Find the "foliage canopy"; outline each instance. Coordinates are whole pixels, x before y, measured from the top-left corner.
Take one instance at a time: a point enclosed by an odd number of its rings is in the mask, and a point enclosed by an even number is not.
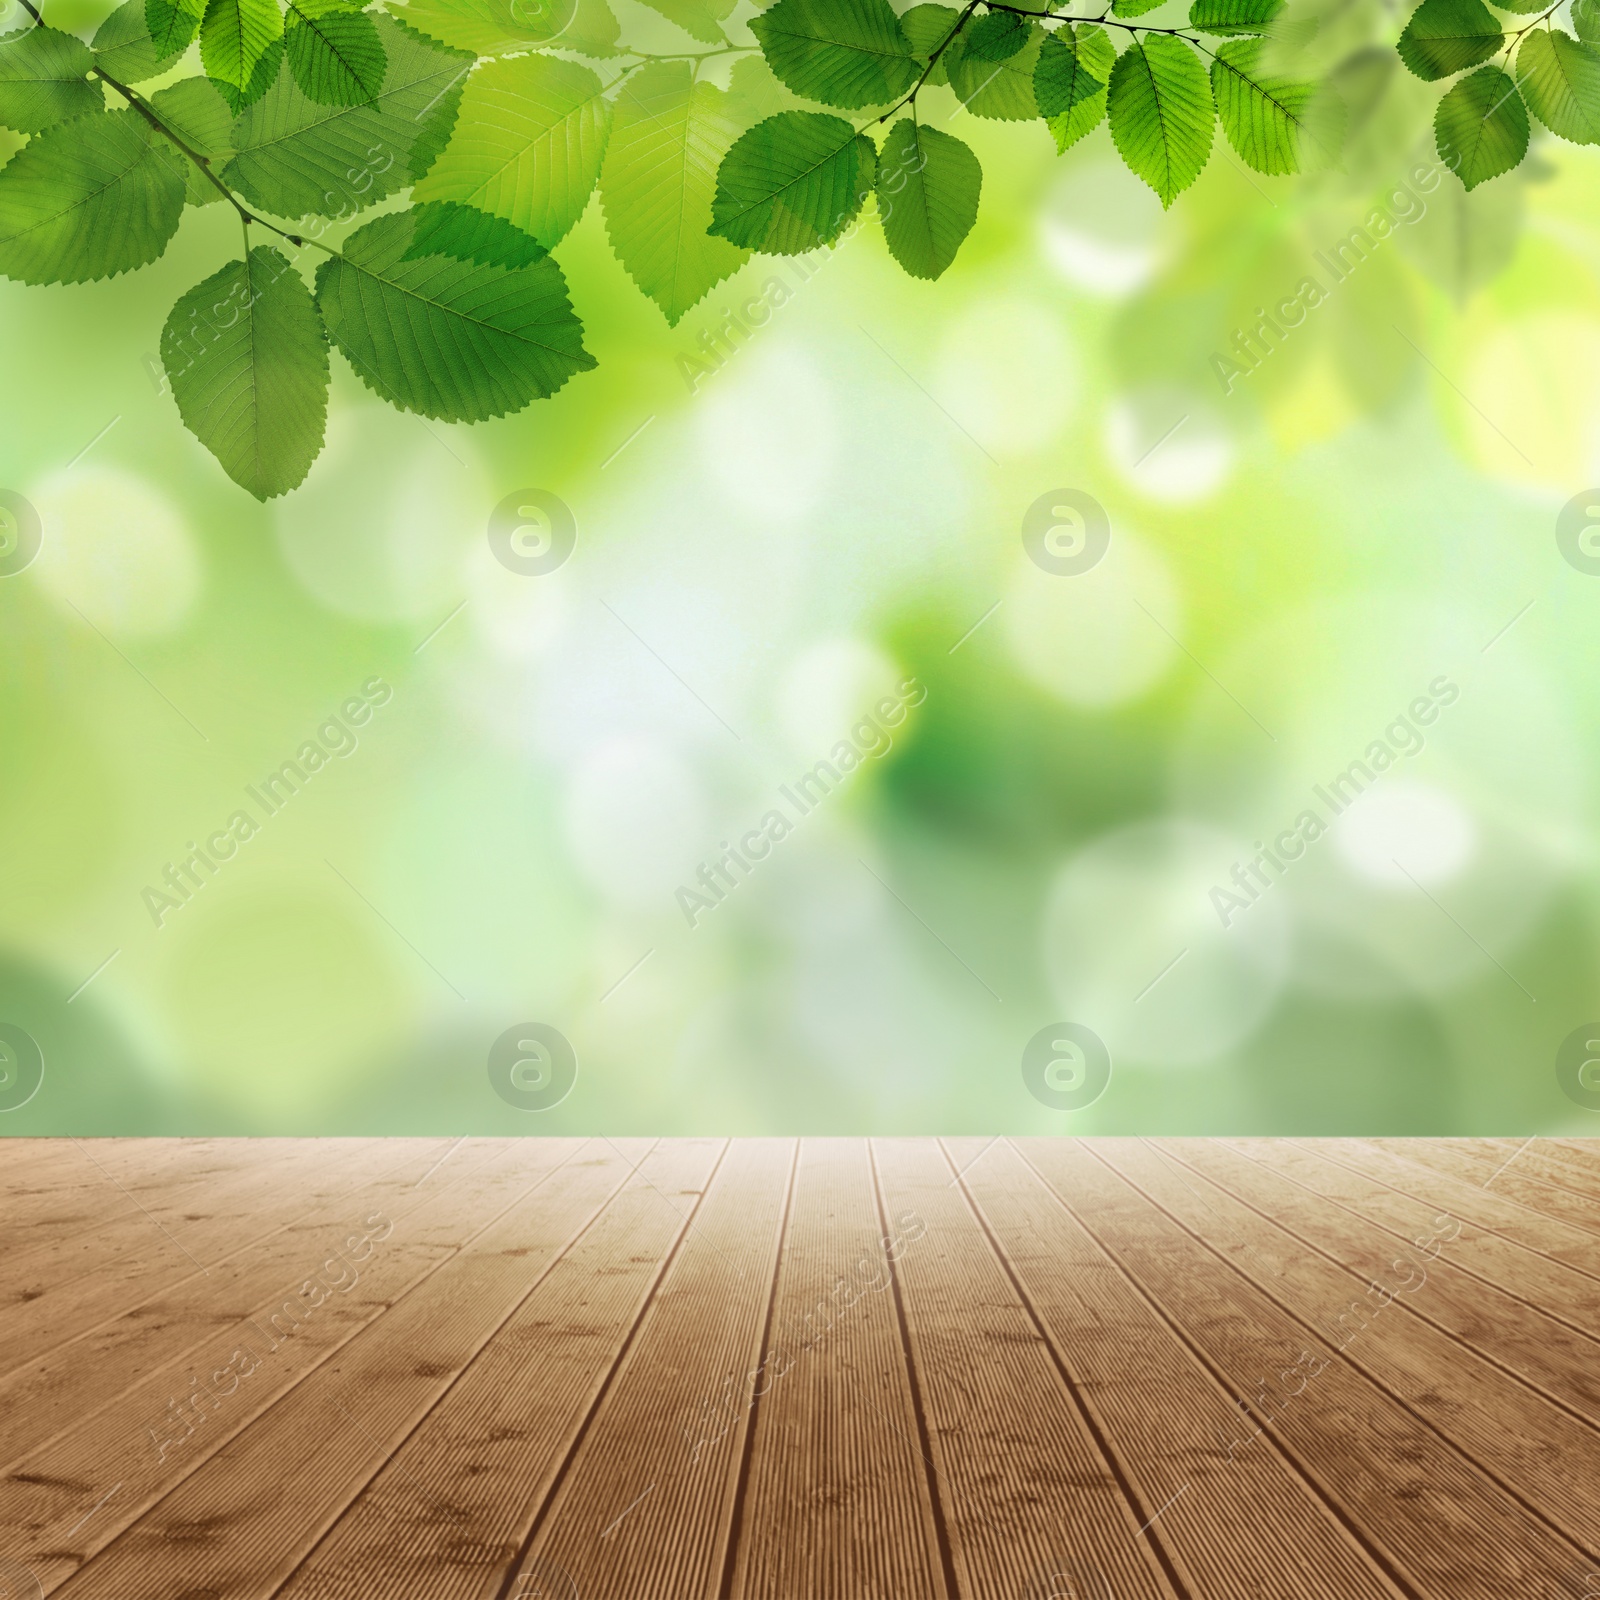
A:
[[[890,254],[911,277],[933,280],[949,268],[977,217],[983,176],[977,153],[921,100],[941,86],[975,119],[1042,122],[1062,152],[1105,124],[1125,164],[1169,206],[1204,170],[1222,134],[1237,161],[1268,176],[1338,165],[1347,111],[1330,73],[1295,67],[1294,41],[1316,34],[1326,0],[1194,0],[1183,25],[1133,22],[1164,0],[1107,0],[1091,15],[994,0],[915,4],[903,11],[875,0],[647,0],[696,47],[663,53],[631,48],[607,0],[124,0],[88,41],[52,27],[24,0],[34,23],[0,39],[0,123],[28,139],[0,171],[0,272],[31,284],[91,281],[139,268],[161,257],[189,206],[229,204],[242,222],[243,251],[177,300],[160,347],[180,416],[238,484],[263,500],[298,486],[321,449],[333,344],[367,386],[395,406],[444,421],[473,422],[520,409],[593,365],[555,250],[597,194],[620,265],[672,324],[756,252],[798,254],[839,242],[873,201]],[[1600,144],[1600,0],[1571,0],[1571,34],[1534,0],[1422,0],[1397,39],[1398,58],[1420,79],[1448,83],[1434,117],[1439,154],[1468,190],[1516,166],[1527,153],[1533,119],[1563,140]],[[329,241],[329,233],[403,194],[405,201]],[[308,249],[322,258],[310,282],[299,260]],[[1537,11],[1517,28],[1500,15]]]

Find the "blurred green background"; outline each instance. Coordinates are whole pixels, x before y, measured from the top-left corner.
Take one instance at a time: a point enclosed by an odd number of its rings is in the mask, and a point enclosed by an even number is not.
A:
[[[1296,286],[1430,151],[1431,96],[1379,46],[1344,61],[1356,133],[1344,172],[1298,181],[1248,175],[1223,148],[1169,214],[1118,163],[1103,129],[1059,159],[1041,129],[961,120],[986,170],[981,220],[953,270],[931,287],[896,271],[873,221],[803,268],[759,257],[670,330],[611,258],[597,203],[558,253],[600,367],[516,418],[469,430],[379,406],[337,357],[328,449],[301,489],[264,509],[235,488],[181,425],[154,358],[166,308],[238,248],[225,208],[190,213],[165,261],[132,277],[71,289],[0,284],[0,484],[38,507],[43,549],[0,583],[0,1021],[38,1042],[44,1081],[0,1133],[656,1132],[1582,1132],[1600,1124],[1557,1085],[1557,1047],[1600,1012],[1595,728],[1600,726],[1600,580],[1557,548],[1560,508],[1600,480],[1600,155],[1556,144],[1468,198],[1451,177],[1389,208],[1410,212],[1258,368],[1224,390],[1212,358]],[[847,738],[879,746],[691,927],[678,891],[775,808],[800,776]],[[1114,1062],[1109,1088],[1086,1109],[1058,1110],[1030,1096],[1020,1066],[1029,1039],[1063,1021],[1093,1029]],[[496,1039],[531,1022],[571,1041],[578,1079],[553,1110],[521,1111],[496,1095],[486,1063]],[[1023,547],[1024,514],[1065,488],[1099,502],[1112,526],[1105,558],[1075,576],[1045,570]],[[487,525],[536,489],[571,508],[577,548],[555,571],[527,576],[496,560]],[[372,678],[393,690],[273,815],[249,795]],[[1328,828],[1224,926],[1217,891],[1312,807]],[[246,808],[259,830],[182,901],[161,876]],[[703,339],[782,274],[785,302],[711,366]],[[1315,795],[1378,740],[1394,757],[1338,815]],[[926,696],[883,736],[849,730],[907,678]],[[50,20],[86,30],[104,8],[59,6]]]

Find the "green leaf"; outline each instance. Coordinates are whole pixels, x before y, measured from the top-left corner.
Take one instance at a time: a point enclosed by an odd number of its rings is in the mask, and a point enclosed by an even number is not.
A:
[[[1167,35],[1137,35],[1112,69],[1108,92],[1108,112],[1113,141],[1129,168],[1155,190],[1165,207],[1200,174],[1208,158],[1213,137],[1214,107],[1206,74],[1190,47]]]
[[[620,25],[607,0],[578,0],[571,19],[560,31],[558,36],[562,48],[595,58],[604,58],[617,54],[620,35]]]
[[[148,34],[158,55],[164,58],[181,53],[193,41],[199,31],[206,8],[205,0],[145,0],[146,23]]]
[[[436,202],[416,208],[414,236],[402,259],[411,260],[439,253],[463,261],[514,268],[532,265],[550,254],[538,241],[504,219],[454,202]]]
[[[1588,44],[1600,44],[1600,0],[1572,0],[1571,15],[1574,31],[1579,39]]]
[[[616,256],[641,290],[659,306],[672,326],[718,282],[746,262],[749,252],[709,233],[718,167],[741,131],[725,92],[696,79],[689,62],[651,62],[629,80],[629,92],[619,104],[599,186],[607,228]]]
[[[1397,47],[1401,60],[1417,77],[1430,81],[1451,76],[1498,53],[1504,41],[1499,21],[1480,0],[1423,0],[1401,35]]]
[[[184,212],[184,163],[175,150],[134,110],[114,110],[61,123],[36,135],[0,169],[0,272],[23,283],[84,283],[146,266],[166,250]]]
[[[234,116],[221,94],[208,79],[196,76],[179,81],[151,96],[151,105],[164,122],[193,150],[209,159],[213,171],[219,172],[233,153],[230,142]],[[223,200],[222,192],[187,159],[184,163],[187,203],[199,206]]]
[[[1436,144],[1442,160],[1458,174],[1467,190],[1517,166],[1527,152],[1530,130],[1526,109],[1511,77],[1498,68],[1484,67],[1454,85],[1439,103],[1435,119]]]
[[[409,0],[398,12],[410,26],[444,43],[482,55],[503,54],[519,45],[558,44],[560,48],[600,58],[616,55],[621,27],[606,0]]]
[[[982,179],[978,158],[963,141],[907,117],[893,125],[878,160],[876,189],[878,208],[889,251],[909,275],[927,279],[937,279],[951,263],[977,216]]]
[[[730,73],[728,87],[730,112],[743,130],[781,111],[803,108],[803,102],[777,79],[763,56],[758,51],[736,58]]]
[[[1085,24],[1075,28],[1066,24],[1046,38],[1040,50],[1034,81],[1036,102],[1056,140],[1059,153],[1099,125],[1106,112],[1106,90],[1117,53],[1105,29]]]
[[[1151,10],[1162,4],[1165,0],[1114,0],[1111,9],[1113,15],[1124,17],[1136,16]]]
[[[326,335],[308,288],[288,260],[278,250],[261,245],[198,284],[175,303],[161,335],[161,357],[183,422],[216,457],[230,477],[260,501],[285,493],[300,484],[322,447],[330,372]]]
[[[78,118],[42,132],[16,153],[0,172],[0,272],[27,283],[80,282],[113,276],[157,260],[176,231],[183,211],[185,182],[182,158],[134,111],[127,109]]]
[[[1327,165],[1337,159],[1342,129],[1342,103],[1316,84],[1266,73],[1261,66],[1266,40],[1246,37],[1220,45],[1213,59],[1210,74],[1218,115],[1230,144],[1246,164],[1267,175],[1281,175],[1301,171],[1305,165]]]
[[[479,421],[521,409],[533,399],[553,394],[573,375],[596,365],[582,345],[582,327],[569,302],[564,277],[551,257],[512,269],[441,253],[416,257],[408,254],[431,206],[370,221],[344,241],[341,254],[324,262],[317,272],[316,298],[329,334],[370,389],[395,406],[444,421]]]
[[[1190,13],[1190,25],[1197,31],[1219,36],[1266,32],[1284,7],[1285,0],[1194,0]]]
[[[532,235],[548,248],[555,246],[580,218],[598,179],[610,132],[612,109],[597,75],[586,66],[549,55],[535,54],[482,63],[470,76],[453,136],[440,159],[416,189],[416,199],[459,201],[502,216]]]
[[[749,23],[775,75],[798,95],[832,106],[854,108],[884,104],[909,90],[920,70],[898,18],[885,0],[780,0]]]
[[[369,105],[331,108],[309,99],[287,72],[239,119],[232,137],[237,153],[227,166],[223,177],[250,202],[280,217],[351,215],[410,184],[434,162],[452,127],[471,57],[426,38],[380,12],[371,16],[388,60],[382,88]]]
[[[1017,53],[1028,41],[1029,22],[1012,12],[988,12],[969,25],[963,35],[964,54],[972,61],[1000,62]]]
[[[88,82],[86,74],[95,61],[88,47],[74,36],[46,26],[35,26],[0,39],[0,124],[23,133],[36,133],[61,121],[102,109],[104,101],[100,85]]]
[[[645,0],[646,4],[677,26],[702,42],[714,45],[726,44],[728,40],[721,24],[732,11],[734,0]]]
[[[1519,84],[1528,108],[1554,135],[1578,144],[1600,144],[1600,54],[1562,31],[1534,31],[1526,34],[1518,50]]]
[[[969,112],[981,118],[1000,120],[1031,120],[1039,115],[1033,82],[1046,34],[1036,25],[1030,24],[1024,48],[998,63],[973,59],[968,52],[965,32],[953,43],[942,59],[947,68],[948,81]]]
[[[240,110],[266,92],[277,72],[282,49],[283,19],[275,0],[209,0],[200,32],[202,66],[235,110]]]
[[[285,33],[285,52],[295,81],[310,100],[329,105],[358,105],[372,101],[382,88],[387,59],[373,19],[361,11],[335,10],[313,0],[290,0],[288,22]]]
[[[719,166],[710,232],[740,246],[769,253],[800,254],[835,241],[853,219],[874,183],[876,152],[872,142],[843,119],[822,113],[787,111],[764,120],[738,139]]]
[[[960,12],[951,7],[928,0],[909,9],[899,17],[900,25],[913,55],[924,64],[951,39],[960,21]],[[926,80],[931,85],[948,83],[946,62],[942,54]]]
[[[145,0],[125,0],[100,25],[93,37],[92,44],[97,64],[120,82],[132,84],[156,75],[173,65],[181,54],[181,48],[162,54],[151,38],[147,21]]]

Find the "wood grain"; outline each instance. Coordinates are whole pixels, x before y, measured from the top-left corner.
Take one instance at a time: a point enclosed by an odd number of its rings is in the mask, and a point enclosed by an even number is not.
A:
[[[1600,1591],[1600,1146],[1581,1140],[440,1139],[0,1142],[0,1595],[78,1600],[1143,1600],[1577,1600]]]

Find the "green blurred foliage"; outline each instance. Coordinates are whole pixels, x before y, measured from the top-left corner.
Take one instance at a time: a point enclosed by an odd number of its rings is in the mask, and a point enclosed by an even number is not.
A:
[[[44,546],[28,569],[1,578],[0,1017],[39,1041],[46,1078],[0,1133],[308,1132],[1593,1132],[1554,1082],[1556,1044],[1600,1009],[1596,988],[1595,643],[1600,581],[1562,560],[1554,533],[1560,508],[1600,479],[1600,166],[1588,150],[1545,142],[1518,172],[1473,190],[1417,184],[1432,101],[1343,9],[1354,145],[1342,171],[1270,179],[1217,159],[1168,213],[1114,159],[1103,128],[1059,155],[1031,129],[970,120],[948,89],[928,91],[984,160],[986,202],[963,252],[937,284],[908,281],[871,223],[803,268],[757,256],[670,330],[615,263],[595,204],[556,251],[599,365],[526,413],[469,430],[378,409],[336,356],[327,450],[302,488],[266,509],[225,484],[150,372],[164,310],[235,242],[221,207],[190,211],[166,260],[140,273],[72,290],[0,285],[9,364],[0,483],[40,509]],[[1461,690],[1425,739],[1227,928],[1208,896],[1443,673]],[[789,836],[689,926],[677,892],[749,830],[895,686],[914,676],[927,695]],[[143,896],[375,676],[394,694],[159,927]],[[578,1052],[577,1086],[550,1111],[517,1111],[494,1096],[484,1065],[493,1040],[529,1019],[560,1028]],[[1018,1066],[1028,1039],[1063,1018],[1097,1029],[1116,1064],[1108,1091],[1081,1112],[1030,1099]],[[1112,527],[1105,559],[1075,578],[1041,571],[1022,547],[1027,508],[1062,487],[1094,496]],[[524,577],[496,561],[487,532],[496,507],[534,488],[572,507],[578,545],[558,571]],[[1313,272],[1330,292],[1227,387],[1212,359]],[[1393,225],[1341,283],[1317,260],[1380,206]]]

